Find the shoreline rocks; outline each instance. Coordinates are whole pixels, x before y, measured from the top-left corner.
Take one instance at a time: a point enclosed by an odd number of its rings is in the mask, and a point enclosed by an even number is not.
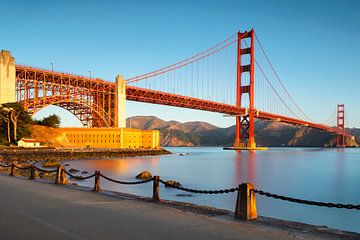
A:
[[[11,163],[15,161],[19,162],[31,162],[29,161],[38,162],[54,162],[64,160],[94,159],[105,158],[125,157],[146,156],[150,156],[170,154],[172,153],[164,149],[40,149],[12,149],[10,150],[0,150],[0,158],[2,158],[4,163]]]

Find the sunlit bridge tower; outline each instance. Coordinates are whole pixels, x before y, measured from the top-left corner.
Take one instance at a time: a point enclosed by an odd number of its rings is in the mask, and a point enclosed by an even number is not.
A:
[[[256,145],[254,133],[254,116],[256,112],[254,105],[254,73],[255,69],[254,64],[255,63],[254,40],[255,34],[253,29],[249,32],[243,32],[245,33],[238,32],[237,49],[237,75],[236,98],[236,106],[246,108],[245,114],[240,116],[236,116],[236,132],[235,139],[234,148],[245,149],[256,149]],[[248,94],[245,96],[249,98],[249,102],[248,106],[244,106],[242,99],[243,94]],[[250,39],[250,46],[242,46],[242,39]],[[249,81],[245,83],[245,74],[249,74]]]
[[[344,137],[345,131],[345,111],[344,104],[338,104],[337,109],[337,128],[342,131],[343,134],[338,134],[337,137],[337,147],[345,147],[345,135]]]

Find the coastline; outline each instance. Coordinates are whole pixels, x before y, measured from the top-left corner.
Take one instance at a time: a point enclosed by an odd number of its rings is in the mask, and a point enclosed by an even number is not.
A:
[[[233,239],[235,235],[240,239],[292,239],[296,238],[305,239],[360,239],[359,233],[340,230],[297,222],[288,221],[266,217],[260,217],[255,221],[246,221],[235,219],[231,211],[181,202],[162,200],[158,203],[154,203],[150,198],[123,193],[104,190],[98,193],[91,192],[91,188],[72,185],[55,185],[45,180],[30,181],[20,177],[9,177],[1,174],[0,189],[9,193],[3,196],[4,207],[4,214],[8,214],[9,221],[24,222],[22,230],[31,229],[27,234],[27,239],[37,239],[44,234],[55,235],[64,239],[72,239],[75,235],[80,239],[98,239],[99,236],[92,236],[90,232],[81,229],[88,229],[90,223],[91,228],[101,229],[101,238],[113,239],[120,234],[131,233],[127,239],[138,239],[142,237],[155,235],[163,237],[157,239],[182,239],[197,236],[201,239]],[[11,231],[12,225],[10,225],[8,231],[1,231],[1,235],[12,237],[23,232]],[[77,222],[76,228],[72,228],[68,223],[73,221]],[[118,222],[123,224],[108,225],[110,222]],[[40,223],[42,232],[36,230]],[[92,219],[89,223],[81,220],[85,219]],[[27,218],[32,220],[36,217],[36,221],[26,221]],[[39,211],[45,207],[48,211]],[[14,203],[12,199],[18,199]],[[97,217],[93,219],[94,213]],[[176,235],[172,236],[175,230]],[[9,206],[7,202],[12,202]]]
[[[3,162],[7,163],[16,162],[23,163],[32,162],[51,161],[55,160],[59,161],[70,160],[107,158],[124,157],[147,156],[151,156],[171,154],[171,152],[162,148],[160,149],[65,149],[38,148],[34,149],[0,149],[0,156]]]

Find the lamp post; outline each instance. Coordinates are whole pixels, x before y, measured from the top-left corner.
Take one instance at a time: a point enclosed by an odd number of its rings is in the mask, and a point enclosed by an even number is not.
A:
[[[90,80],[92,76],[91,75],[91,71],[89,69],[88,73],[89,71]]]
[[[53,64],[54,63],[50,62],[51,66],[52,74],[53,72]]]

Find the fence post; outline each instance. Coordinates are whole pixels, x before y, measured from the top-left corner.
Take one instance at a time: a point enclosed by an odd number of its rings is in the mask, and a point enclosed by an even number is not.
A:
[[[30,175],[29,179],[32,180],[36,179],[35,178],[35,169],[34,165],[31,165],[30,171]]]
[[[55,180],[55,184],[66,184],[66,179],[65,170],[64,166],[61,165],[57,167],[56,177]]]
[[[100,171],[95,171],[95,182],[93,190],[95,192],[99,192],[100,190]]]
[[[9,176],[14,176],[14,163],[12,163],[11,166],[10,172]]]
[[[237,218],[245,220],[255,220],[257,217],[256,201],[254,189],[254,185],[249,183],[243,183],[239,185],[239,187],[237,199],[235,211],[235,218]]]
[[[160,201],[160,195],[159,197],[160,187],[159,188],[160,177],[158,176],[154,176],[153,183],[153,201],[158,202]]]

